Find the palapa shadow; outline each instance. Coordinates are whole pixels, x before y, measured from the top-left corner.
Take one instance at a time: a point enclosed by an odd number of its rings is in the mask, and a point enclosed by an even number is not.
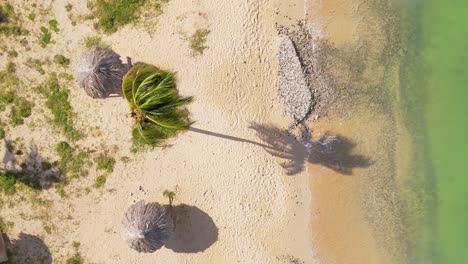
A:
[[[204,251],[218,240],[218,229],[213,220],[210,216],[198,208],[197,207],[184,204],[183,204],[172,207],[174,217],[175,227],[174,233],[165,245],[165,247],[174,251],[174,252],[189,253],[194,253]]]
[[[328,133],[316,140],[312,140],[309,133],[305,130],[301,131],[302,137],[301,142],[285,131],[271,125],[264,125],[253,123],[250,127],[255,130],[259,139],[269,145],[264,149],[273,156],[287,160],[280,165],[286,170],[286,175],[294,175],[304,170],[306,162],[322,165],[344,175],[352,175],[353,168],[364,168],[370,166],[372,163],[369,158],[362,155],[354,154],[352,152],[356,145],[348,138],[342,135],[329,136]]]
[[[39,154],[37,146],[32,144],[26,154],[19,150],[13,151],[15,153],[6,150],[3,158],[4,168],[0,169],[5,172],[11,172],[17,180],[35,189],[47,189],[52,187],[53,183],[60,181],[61,173],[55,162],[53,163],[48,162],[43,156]],[[27,156],[20,165],[16,164],[16,158],[23,155],[27,155]],[[4,144],[9,144],[7,139]]]
[[[52,259],[51,252],[43,241],[39,237],[23,233],[20,233],[18,239],[10,241],[6,235],[4,235],[6,247],[9,254],[9,263],[17,263],[40,264],[52,264]]]

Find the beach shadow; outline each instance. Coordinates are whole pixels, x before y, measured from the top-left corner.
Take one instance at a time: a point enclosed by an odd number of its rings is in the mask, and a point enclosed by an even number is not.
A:
[[[50,251],[46,245],[39,237],[23,233],[20,233],[18,239],[10,241],[6,235],[4,235],[6,245],[9,257],[9,263],[17,263],[40,264],[52,264],[52,257]]]
[[[175,231],[165,246],[165,247],[174,251],[174,252],[191,253],[201,252],[207,249],[218,240],[218,229],[210,216],[195,206],[182,204],[173,207],[172,209],[175,220]]]
[[[36,145],[33,144],[28,147],[28,152],[24,153],[20,150],[6,150],[3,159],[3,166],[0,170],[6,172],[10,172],[15,176],[16,180],[21,182],[34,189],[42,190],[43,189],[47,189],[53,186],[53,184],[60,181],[61,173],[56,164],[50,162],[40,154]],[[17,164],[17,159],[23,160],[20,164]],[[26,158],[21,158],[26,154]],[[4,144],[8,144],[6,140]]]
[[[253,123],[250,128],[256,131],[256,133],[260,140],[266,143],[267,147],[263,147],[268,153],[276,157],[286,160],[280,164],[286,171],[286,175],[294,175],[304,170],[306,163],[319,164],[345,175],[352,175],[353,168],[364,168],[370,166],[372,163],[369,158],[362,155],[353,154],[352,151],[356,145],[348,138],[342,135],[329,136],[327,133],[319,139],[312,140],[311,135],[304,128],[301,132],[301,142],[288,133],[272,125],[268,125]]]

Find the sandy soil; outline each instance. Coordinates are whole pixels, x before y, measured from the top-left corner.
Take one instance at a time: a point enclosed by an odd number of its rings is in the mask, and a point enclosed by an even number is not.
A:
[[[280,115],[280,105],[276,96],[277,48],[279,41],[274,27],[275,5],[267,1],[172,0],[164,8],[164,14],[150,21],[156,25],[151,36],[141,28],[129,26],[112,35],[103,37],[124,60],[127,55],[133,62],[142,61],[178,72],[178,88],[183,95],[194,95],[196,101],[189,106],[197,131],[189,131],[170,141],[170,147],[137,154],[130,153],[130,123],[126,102],[121,98],[91,99],[75,84],[70,84],[72,105],[77,114],[78,126],[89,135],[78,143],[79,147],[110,148],[118,161],[104,188],[85,194],[83,190],[92,185],[98,172],[93,166],[88,177],[75,180],[65,189],[71,196],[61,199],[53,189],[43,191],[38,197],[48,202],[49,206],[43,209],[29,203],[26,196],[1,207],[2,218],[16,223],[7,234],[11,240],[21,239],[16,246],[20,263],[61,263],[73,254],[72,241],[81,242],[80,253],[88,263],[288,263],[296,258],[306,263],[313,263],[309,231],[310,207],[309,180],[305,171],[288,177],[276,158],[264,150],[257,135],[262,135],[264,139],[272,138],[276,130],[287,128],[288,120]],[[165,203],[162,193],[166,189],[177,189],[176,210],[180,215],[176,235],[165,248],[153,254],[139,254],[129,249],[120,236],[120,221],[127,207],[140,199]],[[60,33],[52,35],[56,43],[44,49],[35,44],[35,36],[28,37],[33,48],[28,51],[11,42],[4,43],[9,47],[16,48],[20,54],[15,60],[19,72],[29,72],[19,93],[28,94],[28,87],[45,78],[23,64],[28,57],[49,58],[60,52],[73,62],[68,72],[73,73],[74,65],[84,49],[81,40],[94,32],[92,21],[84,21],[72,26],[64,7],[68,3],[72,4],[74,15],[87,14],[86,1],[56,1],[38,3],[51,12],[27,24],[33,30],[53,17],[59,21]],[[43,101],[37,99],[32,118],[27,119],[24,125],[12,129],[7,133],[13,137],[22,137],[27,146],[35,144],[44,157],[56,159],[52,146],[61,139],[45,121]],[[192,34],[197,27],[210,30],[207,43],[208,48],[202,56],[192,57],[181,32]],[[27,15],[33,9],[22,1],[11,1],[18,12]],[[250,128],[253,122],[259,124],[257,131]],[[120,161],[120,157],[129,157],[130,161],[126,163]],[[46,225],[53,226],[52,231],[45,232]],[[54,67],[44,66],[47,72]],[[2,58],[2,67],[6,59],[5,54]]]

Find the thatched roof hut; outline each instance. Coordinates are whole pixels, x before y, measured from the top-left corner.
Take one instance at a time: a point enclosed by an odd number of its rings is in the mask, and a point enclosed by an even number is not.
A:
[[[76,80],[79,85],[83,88],[88,95],[94,98],[101,98],[106,97],[111,94],[119,92],[121,89],[122,78],[125,73],[125,68],[118,54],[109,49],[96,47],[83,54],[77,65]]]
[[[135,204],[131,205],[128,209],[122,221],[123,227],[122,236],[129,246],[139,252],[150,253],[159,249],[167,242],[173,231],[174,227],[170,212],[170,206],[164,206],[157,203],[149,203],[145,205],[145,201],[141,200]]]

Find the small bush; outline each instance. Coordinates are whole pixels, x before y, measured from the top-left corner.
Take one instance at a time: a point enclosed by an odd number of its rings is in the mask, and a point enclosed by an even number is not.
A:
[[[34,21],[36,16],[34,13],[32,13],[28,15],[28,19],[32,21]]]
[[[51,29],[56,33],[58,33],[60,31],[58,27],[58,21],[54,19],[51,20],[50,19],[48,23],[50,28]]]
[[[189,42],[190,48],[192,51],[193,55],[202,55],[205,49],[209,48],[205,45],[207,37],[210,32],[210,31],[207,30],[197,29],[193,35],[189,38]]]
[[[40,37],[40,41],[41,47],[45,48],[47,45],[51,43],[51,38],[52,38],[51,34],[47,28],[43,26],[40,29],[41,33]]]
[[[69,59],[64,56],[60,54],[58,54],[54,56],[54,61],[55,63],[64,67],[68,67],[68,66],[70,63],[70,59]]]
[[[106,154],[102,154],[96,158],[97,169],[104,170],[108,172],[108,173],[112,173],[113,171],[114,166],[116,162],[114,158]]]
[[[18,57],[18,52],[17,54],[16,50],[12,50],[8,52],[8,57],[13,58],[14,57]]]
[[[31,114],[33,104],[27,100],[21,97],[16,98],[16,99],[14,104],[10,111],[11,125],[14,127],[18,125],[23,124],[25,118],[29,117]]]
[[[16,181],[18,176],[15,173],[11,172],[0,172],[0,189],[4,191],[2,192],[6,195],[13,195],[16,191],[16,186],[15,188]]]
[[[106,182],[106,176],[102,175],[101,175],[97,177],[96,176],[95,182],[95,186],[96,188],[100,188],[104,186]]]
[[[0,139],[4,139],[5,137],[5,131],[2,126],[1,128],[0,126]]]

